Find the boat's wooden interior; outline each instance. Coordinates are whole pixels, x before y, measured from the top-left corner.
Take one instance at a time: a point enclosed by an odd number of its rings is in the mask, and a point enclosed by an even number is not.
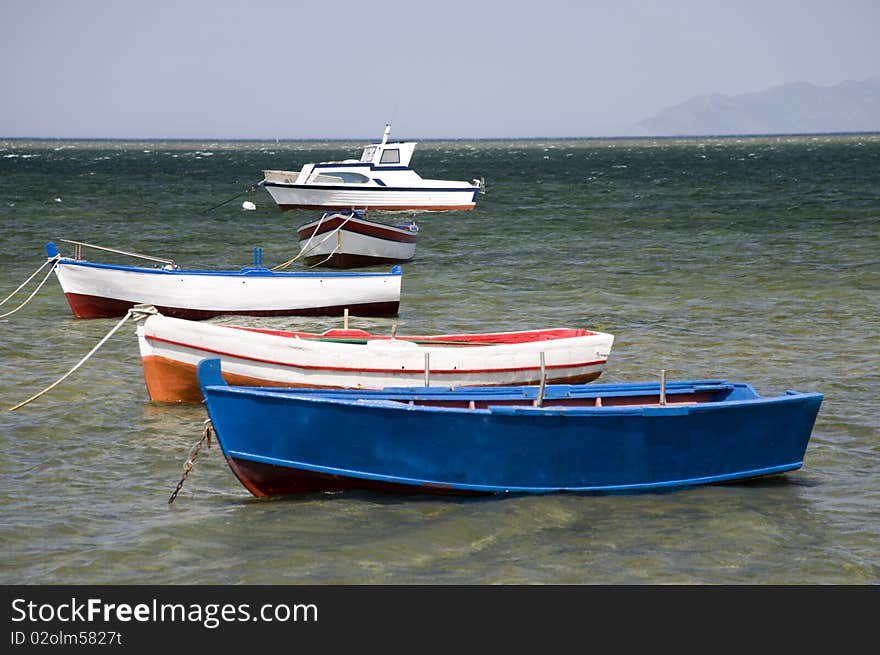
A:
[[[598,333],[586,329],[570,328],[558,328],[511,332],[462,334],[402,336],[396,335],[380,335],[357,329],[331,329],[319,334],[251,327],[225,326],[247,331],[289,338],[295,338],[357,344],[364,344],[368,341],[394,339],[422,344],[466,346],[514,344],[590,336]]]
[[[581,408],[604,407],[653,407],[677,405],[692,405],[720,400],[719,393],[714,391],[701,391],[692,393],[667,394],[663,403],[659,394],[625,395],[616,395],[587,397],[547,398],[540,405],[546,408],[555,407],[574,407]],[[535,406],[536,398],[527,398],[504,398],[480,400],[479,399],[469,400],[461,398],[451,399],[427,399],[423,398],[407,399],[386,398],[381,401],[410,405],[454,408],[483,409],[493,406],[514,406],[531,407]]]

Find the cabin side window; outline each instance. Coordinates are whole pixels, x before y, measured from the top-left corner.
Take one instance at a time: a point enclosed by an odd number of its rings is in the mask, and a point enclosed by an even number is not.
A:
[[[400,154],[399,149],[385,149],[382,153],[380,163],[386,164],[391,163],[400,163]]]
[[[344,183],[351,184],[366,184],[370,179],[366,176],[358,173],[346,171],[330,171],[332,172],[319,173],[312,176],[309,183],[324,184],[340,184]]]
[[[353,172],[341,171],[334,171],[333,175],[341,178],[343,182],[348,183],[364,184],[369,182],[369,178],[362,174]]]

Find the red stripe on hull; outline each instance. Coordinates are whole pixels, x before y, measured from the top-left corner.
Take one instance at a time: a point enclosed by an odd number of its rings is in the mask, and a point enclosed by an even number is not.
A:
[[[295,495],[356,490],[374,491],[401,494],[399,493],[469,496],[480,496],[493,494],[467,490],[462,490],[436,485],[410,485],[376,480],[353,478],[279,466],[231,457],[225,457],[231,470],[246,489],[255,496],[260,497],[287,495]]]
[[[388,301],[337,306],[310,308],[299,308],[259,310],[201,310],[154,305],[161,314],[166,316],[191,320],[201,320],[224,315],[264,316],[342,316],[347,307],[350,315],[369,316],[397,316],[399,311],[399,301]],[[72,293],[67,293],[66,296],[70,307],[75,317],[91,319],[96,318],[110,318],[123,316],[137,303],[115,299]]]
[[[226,356],[244,360],[265,363],[272,365],[305,370],[321,370],[339,372],[376,373],[388,374],[401,373],[421,373],[422,369],[415,369],[404,371],[400,369],[335,366],[286,362],[252,356],[242,351],[222,351],[218,349],[195,345],[178,340],[161,337],[151,334],[144,334],[147,340],[179,346],[192,350],[208,353],[214,356]],[[588,362],[572,362],[547,366],[544,371],[551,371],[546,375],[547,382],[573,384],[590,382],[600,375],[602,371],[593,371],[565,376],[552,374],[554,370],[578,368],[606,365],[607,359]],[[538,384],[540,377],[540,368],[533,366],[516,366],[512,367],[430,369],[431,376],[446,375],[458,375],[521,372],[530,371],[535,377],[530,381],[519,382],[516,384]],[[499,384],[506,385],[513,384],[509,381]]]
[[[318,225],[314,223],[303,227],[298,230],[298,236],[301,241],[339,229],[342,233],[346,231],[378,238],[383,240],[404,243],[417,243],[417,233],[406,231],[402,234],[400,229],[393,229],[389,226],[377,225],[360,222],[347,221],[343,218],[335,217]]]

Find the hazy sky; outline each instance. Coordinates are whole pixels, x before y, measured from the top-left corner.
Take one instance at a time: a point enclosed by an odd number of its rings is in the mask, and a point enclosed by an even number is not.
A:
[[[0,0],[0,137],[284,139],[309,138],[379,138],[386,122],[392,122],[392,138],[464,138],[626,135],[629,127],[662,109],[703,93],[739,94],[760,91],[787,82],[804,81],[823,86],[880,75],[880,0],[578,0],[444,0],[430,3],[422,0]]]

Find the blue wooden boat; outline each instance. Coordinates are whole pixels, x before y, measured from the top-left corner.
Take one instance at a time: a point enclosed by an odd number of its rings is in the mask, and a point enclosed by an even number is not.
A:
[[[663,381],[646,383],[440,388],[390,388],[382,390],[287,389],[228,386],[220,376],[219,359],[203,359],[198,366],[199,383],[218,442],[234,474],[254,496],[267,496],[355,489],[456,494],[647,491],[761,477],[800,469],[823,395],[790,391],[775,397],[761,397],[750,385],[722,380]]]

